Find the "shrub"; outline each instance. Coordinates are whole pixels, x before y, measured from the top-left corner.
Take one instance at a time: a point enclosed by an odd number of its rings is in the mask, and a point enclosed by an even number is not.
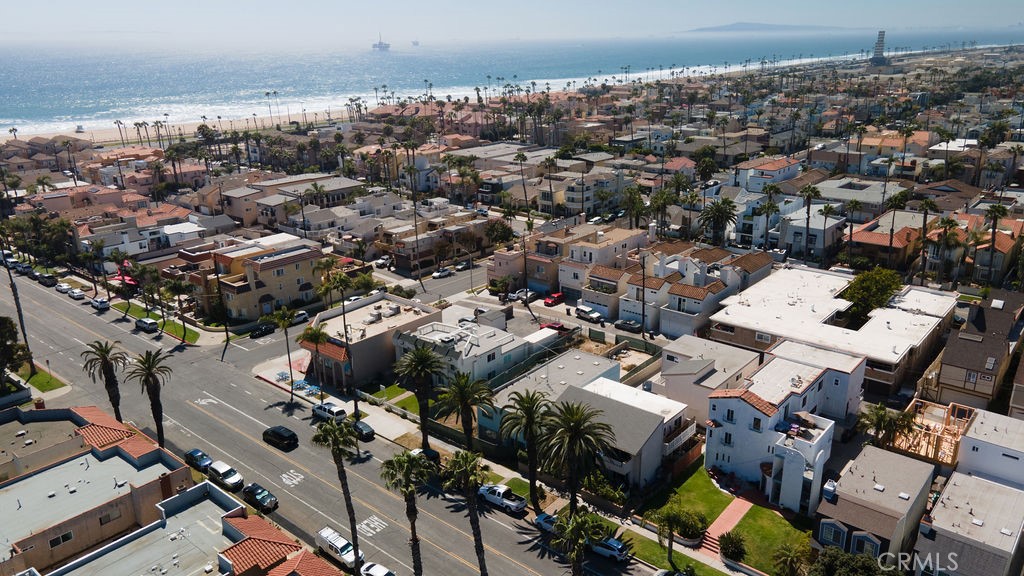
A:
[[[697,539],[703,536],[709,525],[708,520],[703,514],[689,510],[685,510],[681,515],[677,533],[682,537],[691,540]]]
[[[593,494],[616,504],[623,504],[625,501],[625,495],[622,490],[612,487],[605,476],[599,472],[593,472],[585,478],[583,482],[583,488]]]
[[[721,555],[726,558],[741,563],[746,554],[744,537],[740,533],[733,530],[723,533],[719,538],[719,546]]]

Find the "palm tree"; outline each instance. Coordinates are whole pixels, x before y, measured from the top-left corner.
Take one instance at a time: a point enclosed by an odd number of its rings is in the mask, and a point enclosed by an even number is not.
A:
[[[958,221],[948,216],[942,218],[937,224],[937,228],[941,230],[940,243],[940,247],[942,251],[942,268],[940,271],[940,281],[942,280],[945,267],[945,263],[948,258],[950,248],[957,247],[960,243],[958,234],[951,234],[952,231],[958,229],[960,225]]]
[[[610,449],[614,440],[614,434],[610,425],[599,420],[603,412],[580,403],[561,402],[552,407],[550,419],[546,420],[541,447],[541,451],[554,468],[565,475],[570,495],[570,514],[576,514],[580,481],[593,469],[600,454]]]
[[[358,401],[359,399],[358,392],[354,386],[350,388],[348,384],[347,375],[347,371],[353,371],[354,362],[352,356],[349,352],[349,339],[347,321],[346,292],[353,289],[355,282],[347,273],[341,272],[329,276],[328,281],[331,288],[340,292],[343,327],[343,334],[341,339],[344,344],[348,365],[348,370],[342,369],[342,382],[345,393],[350,395],[353,399],[354,411],[354,417],[357,421],[360,417]]]
[[[922,212],[921,243],[921,270],[922,284],[923,286],[926,267],[926,254],[928,219],[929,212],[934,213],[938,211],[938,207],[932,199],[926,198],[919,203],[918,210]]]
[[[335,466],[347,512],[355,562],[353,568],[354,573],[358,574],[362,560],[359,549],[357,523],[344,460],[353,456],[357,440],[357,435],[349,422],[345,421],[339,423],[333,420],[327,420],[320,423],[311,440],[313,444],[319,447],[329,449]]]
[[[1003,204],[995,203],[990,205],[986,211],[986,219],[991,221],[990,259],[989,264],[990,269],[989,280],[989,284],[993,283],[995,278],[995,266],[994,257],[996,246],[996,237],[999,221],[1008,216],[1008,209]]]
[[[736,212],[736,206],[732,199],[726,197],[722,197],[713,201],[703,209],[698,217],[699,222],[704,229],[711,227],[712,233],[712,243],[717,245],[724,244],[725,238],[725,231],[730,224],[735,224],[737,219]]]
[[[838,213],[835,207],[831,204],[825,204],[818,211],[819,215],[822,215],[824,220],[822,232],[823,232],[822,237],[823,247],[821,257],[822,258],[821,267],[824,268],[826,264],[826,257],[828,253],[829,244],[826,237],[828,226],[828,218],[835,216],[838,218]]]
[[[777,576],[799,576],[803,575],[808,567],[810,552],[810,546],[806,539],[803,539],[799,542],[784,542],[773,554],[773,561]]]
[[[290,391],[290,398],[289,402],[294,402],[294,378],[290,352],[290,343],[288,333],[288,329],[293,323],[296,311],[283,307],[270,314],[265,315],[260,318],[260,322],[271,322],[284,331],[287,359],[289,371]]]
[[[443,372],[445,366],[442,360],[431,348],[424,346],[416,346],[415,348],[405,353],[395,365],[395,373],[406,380],[411,380],[414,386],[414,392],[418,402],[421,434],[421,448],[425,451],[429,449],[429,435],[426,422],[430,419],[429,408],[429,402],[433,387],[433,378]]]
[[[702,514],[690,510],[685,507],[679,495],[674,495],[663,507],[650,511],[643,518],[656,526],[659,545],[667,547],[669,564],[674,565],[673,550],[676,534],[692,540],[700,537],[706,530],[708,526],[707,518]]]
[[[805,185],[798,193],[805,203],[806,214],[805,231],[803,259],[806,261],[809,257],[809,228],[811,212],[811,206],[814,199],[820,199],[821,195],[820,190],[816,187],[812,185]]]
[[[572,576],[583,576],[583,563],[588,542],[599,540],[604,534],[606,529],[600,518],[594,514],[587,512],[579,512],[560,516],[555,524],[554,536],[551,541],[552,546],[563,553],[570,564]]]
[[[493,391],[484,379],[473,379],[470,374],[457,372],[450,382],[442,386],[435,408],[435,416],[439,419],[454,415],[458,424],[461,420],[467,449],[472,450],[473,429],[476,418],[476,410],[480,408],[490,413],[494,410],[493,399],[494,395]]]
[[[386,488],[398,493],[403,497],[406,507],[406,515],[410,525],[410,544],[414,576],[422,576],[423,572],[422,559],[416,527],[418,512],[416,501],[417,490],[420,485],[427,481],[434,470],[433,464],[422,455],[415,455],[406,451],[397,454],[381,464],[380,476]]]
[[[541,511],[537,485],[539,446],[550,412],[551,404],[544,391],[527,390],[513,392],[509,398],[509,402],[500,409],[505,413],[501,421],[499,431],[502,437],[524,443],[527,456],[528,478],[530,489],[530,500],[536,514]]]
[[[853,228],[853,222],[852,215],[856,213],[862,209],[862,204],[860,200],[853,199],[846,202],[845,204],[847,223],[850,230],[849,237],[847,241],[847,263],[849,266],[852,262]]]
[[[96,340],[86,345],[87,349],[80,354],[83,360],[82,369],[91,379],[95,383],[98,378],[102,378],[116,421],[121,422],[119,382],[117,377],[116,370],[125,368],[129,363],[128,355],[115,349],[120,342],[115,342]]]
[[[481,576],[487,576],[488,573],[485,560],[485,553],[480,526],[477,495],[479,488],[486,480],[489,467],[481,462],[479,455],[471,451],[457,451],[448,461],[442,471],[444,490],[462,490],[465,499],[470,521]]]
[[[151,410],[157,433],[158,446],[164,448],[163,410],[160,396],[161,388],[166,382],[172,373],[172,369],[164,363],[171,357],[161,349],[156,351],[148,350],[137,356],[126,374],[126,382],[138,382],[150,401]]]
[[[185,341],[186,331],[185,320],[184,322],[185,315],[181,298],[182,296],[193,293],[194,286],[188,282],[180,278],[176,278],[166,282],[164,287],[176,300],[177,310],[182,328],[182,341]]]
[[[686,239],[689,240],[692,232],[692,213],[697,203],[701,201],[701,196],[695,191],[690,189],[680,197],[680,202],[683,206],[687,206],[686,213],[687,220]]]
[[[763,215],[765,218],[765,228],[763,236],[763,250],[768,252],[769,246],[769,233],[771,216],[780,212],[779,205],[770,199],[755,210],[755,215]]]
[[[881,403],[873,404],[867,411],[861,413],[858,419],[858,428],[864,431],[871,430],[874,438],[875,445],[881,448],[886,448],[891,446],[899,436],[905,435],[915,430],[914,415],[910,412],[897,412],[890,410]]]
[[[319,346],[327,343],[330,339],[330,335],[323,329],[322,325],[308,325],[296,339],[296,342],[305,342],[314,345],[314,353],[313,362],[318,384],[322,387],[324,382],[320,360]]]

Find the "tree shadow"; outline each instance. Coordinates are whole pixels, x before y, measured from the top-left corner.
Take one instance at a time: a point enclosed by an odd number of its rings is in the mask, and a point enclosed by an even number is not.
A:
[[[305,408],[304,403],[296,401],[281,400],[276,402],[271,403],[266,406],[264,410],[280,409],[281,413],[290,417],[301,413],[305,414]]]

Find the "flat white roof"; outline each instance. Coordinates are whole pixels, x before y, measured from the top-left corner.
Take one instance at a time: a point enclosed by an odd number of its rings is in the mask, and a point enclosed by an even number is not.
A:
[[[714,372],[696,383],[710,389],[717,389],[725,380],[730,379],[745,366],[758,359],[759,354],[750,350],[715,341],[700,338],[690,335],[684,335],[679,338],[667,344],[663,349],[662,373],[672,374],[673,361],[667,360],[669,355],[677,357],[676,362],[691,360],[709,360],[714,362]]]
[[[604,397],[632,406],[650,413],[660,415],[665,422],[672,420],[680,414],[687,408],[687,404],[675,401],[662,396],[645,391],[639,388],[630,386],[602,377],[584,386],[583,389]]]
[[[908,287],[891,299],[889,305],[901,310],[926,314],[930,316],[943,317],[947,315],[956,304],[956,299],[948,295],[915,287]]]
[[[189,221],[177,224],[167,225],[163,227],[163,234],[184,234],[194,232],[201,232],[205,230],[205,228]]]
[[[401,299],[386,292],[345,304],[345,318],[342,317],[342,309],[340,305],[318,314],[315,319],[316,325],[325,330],[335,340],[346,340],[352,344],[391,330],[397,329],[436,310],[430,306]],[[348,329],[348,337],[343,339],[341,335],[346,324]]]
[[[823,348],[796,341],[786,340],[771,349],[770,353],[778,357],[796,361],[821,368],[832,369],[847,373],[852,373],[864,361],[864,357],[845,353],[837,350]]]
[[[1024,522],[1024,492],[980,478],[954,472],[949,479],[938,502],[933,506],[931,514],[934,527],[1012,554],[1016,548]]]
[[[1024,420],[1018,419],[980,409],[975,411],[973,419],[965,432],[964,436],[984,441],[994,445],[1014,450],[1020,452],[1024,452]]]
[[[791,394],[802,394],[824,371],[819,367],[783,358],[776,357],[761,366],[750,378],[750,385],[746,388],[777,407]]]
[[[848,308],[851,303],[836,296],[853,280],[849,275],[802,268],[777,270],[767,278],[738,294],[724,299],[725,308],[711,317],[712,323],[720,323],[864,356],[882,363],[897,364],[911,348],[919,344],[943,319],[923,312],[912,312],[894,308],[882,308],[872,311],[866,324],[857,331],[823,323],[837,312]],[[943,308],[942,301],[949,310],[956,304],[953,296],[935,295],[915,302],[933,313]]]

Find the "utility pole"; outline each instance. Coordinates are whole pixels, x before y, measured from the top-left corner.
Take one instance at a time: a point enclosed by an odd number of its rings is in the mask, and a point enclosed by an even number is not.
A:
[[[647,277],[646,268],[646,261],[647,253],[645,252],[641,254],[642,279],[641,296],[641,315],[642,319],[641,324],[641,336],[642,340],[646,340],[646,275]]]

